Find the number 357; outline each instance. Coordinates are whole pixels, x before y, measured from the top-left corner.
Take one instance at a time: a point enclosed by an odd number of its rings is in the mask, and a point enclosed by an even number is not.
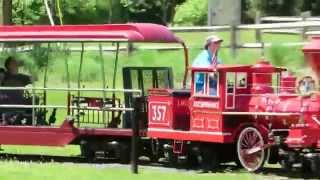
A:
[[[167,107],[164,105],[153,105],[151,106],[152,116],[152,121],[158,121],[160,122],[165,121],[166,111]]]

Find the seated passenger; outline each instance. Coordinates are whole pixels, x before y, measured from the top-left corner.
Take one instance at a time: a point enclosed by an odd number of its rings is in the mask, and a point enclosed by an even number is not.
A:
[[[5,69],[4,68],[0,68],[0,85],[1,87],[5,76]],[[5,93],[2,92],[4,91],[0,91],[0,102],[1,102],[7,98],[5,97],[7,97]]]
[[[30,76],[23,74],[19,73],[19,68],[20,64],[18,62],[15,58],[10,56],[6,59],[5,64],[6,72],[4,78],[2,82],[2,86],[7,87],[23,87],[31,83],[32,83]],[[23,104],[23,90],[9,90],[5,92],[7,93],[6,94],[11,101],[12,99],[12,103],[17,104]]]
[[[19,68],[20,64],[18,62],[15,58],[10,56],[10,57],[7,58],[5,62],[6,73],[2,84],[4,85],[2,86],[13,87],[23,87],[31,83],[32,83],[31,80],[30,76],[23,74],[19,73]]]
[[[17,60],[13,57],[9,57],[5,60],[5,64],[4,64],[6,71],[4,74],[3,79],[1,83],[2,86],[7,87],[23,87],[31,83],[31,79],[30,76],[23,74],[19,73],[19,65],[20,65]],[[12,125],[31,124],[32,120],[31,118],[26,119],[27,122],[22,123],[24,118],[25,120],[25,114],[30,114],[32,113],[31,109],[8,108],[5,108],[0,110],[2,121],[3,124]],[[2,90],[1,93],[1,99],[0,103],[3,104],[11,104],[15,105],[24,104],[31,104],[30,100],[25,98],[24,95],[24,90],[11,90],[7,89],[9,90]]]
[[[5,73],[5,69],[4,68],[0,68],[0,83],[2,86],[3,79],[4,81]]]

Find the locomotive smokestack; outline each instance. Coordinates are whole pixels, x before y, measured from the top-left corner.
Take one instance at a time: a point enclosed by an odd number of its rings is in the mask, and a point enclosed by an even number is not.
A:
[[[317,77],[317,80],[320,80],[320,36],[318,37],[312,37],[311,42],[306,45],[303,47],[303,51],[305,56],[305,59],[311,68],[315,73]]]

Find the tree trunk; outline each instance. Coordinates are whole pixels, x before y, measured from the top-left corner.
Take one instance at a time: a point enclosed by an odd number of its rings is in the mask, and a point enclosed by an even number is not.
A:
[[[12,0],[2,0],[2,24],[5,25],[12,25]]]

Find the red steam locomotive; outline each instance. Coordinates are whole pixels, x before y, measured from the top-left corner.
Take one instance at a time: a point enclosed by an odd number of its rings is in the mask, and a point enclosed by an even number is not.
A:
[[[169,160],[174,163],[181,154],[187,155],[192,163],[194,154],[201,154],[204,162],[214,167],[223,162],[233,160],[249,171],[256,171],[262,167],[267,158],[270,164],[279,162],[284,168],[291,169],[295,163],[301,163],[304,169],[308,168],[315,172],[320,168],[319,150],[320,146],[320,132],[319,128],[320,122],[320,94],[316,91],[312,91],[314,87],[314,80],[309,76],[300,81],[299,90],[296,90],[296,78],[288,73],[285,68],[275,67],[263,58],[253,65],[219,65],[208,68],[191,68],[192,79],[191,90],[161,89],[149,89],[148,106],[148,135],[162,145],[164,152],[170,153]],[[310,44],[306,45],[303,49],[307,60],[319,78],[320,72],[320,38],[313,38]],[[204,82],[199,88],[195,81],[200,76],[204,77]],[[216,92],[212,92],[211,88],[215,88]]]

